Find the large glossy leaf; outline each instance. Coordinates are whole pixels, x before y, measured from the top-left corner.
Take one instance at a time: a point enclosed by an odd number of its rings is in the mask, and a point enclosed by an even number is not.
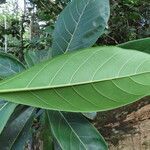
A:
[[[118,45],[119,47],[127,49],[133,49],[148,53],[150,54],[150,38],[142,38],[144,39],[135,40],[131,41]]]
[[[125,105],[135,101],[145,96],[150,94],[150,55],[148,54],[133,50],[126,50],[116,47],[105,47],[101,48],[97,47],[71,53],[59,56],[53,59],[43,63],[39,64],[20,74],[19,74],[12,78],[0,82],[0,98],[5,99],[9,101],[32,106],[49,109],[65,111],[80,112],[88,112],[106,110],[111,109]]]
[[[74,113],[67,113],[52,111],[47,111],[47,115],[49,120],[49,123],[51,127],[51,130],[54,136],[58,142],[62,150],[80,150],[78,149],[87,150],[107,150],[107,146],[104,140],[94,127],[80,114]]]
[[[95,43],[99,36],[103,34],[109,18],[110,11],[109,4],[109,0],[72,0],[62,12],[59,16],[55,26],[53,37],[52,54],[53,56],[75,50],[81,48],[86,48],[93,45]]]
[[[17,105],[17,104],[12,103],[8,102],[7,102],[1,107],[0,108],[0,135],[5,126],[11,115],[14,111]]]
[[[30,129],[32,124],[34,111],[34,108],[30,108],[32,107],[26,109],[24,110],[20,110],[22,111],[18,112],[17,117],[10,118],[10,120],[3,131],[0,135],[0,144],[1,150],[19,150],[24,149],[26,144],[30,141],[27,141],[30,139],[31,133]]]
[[[21,63],[16,59],[12,56],[8,54],[6,54],[2,52],[0,52],[0,79],[3,79],[11,75],[15,74],[24,70],[25,68],[23,64]]]

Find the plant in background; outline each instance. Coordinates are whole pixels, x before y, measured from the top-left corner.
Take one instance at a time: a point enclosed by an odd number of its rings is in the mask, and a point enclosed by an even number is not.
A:
[[[101,37],[99,39],[97,42],[98,45],[104,45],[102,44],[112,45],[126,42],[132,40],[149,37],[150,35],[149,22],[150,20],[149,15],[150,17],[149,12],[150,4],[148,0],[142,0],[144,1],[136,0],[112,0],[110,1],[111,5],[111,14],[109,22],[109,29],[107,29],[105,34]]]
[[[37,135],[35,133],[39,132],[38,137],[42,142],[43,148],[47,150],[53,149],[72,150],[84,149],[105,150],[109,148],[103,138],[93,126],[84,116],[94,115],[85,113],[114,109],[133,102],[145,96],[150,95],[150,59],[149,38],[144,39],[122,44],[117,46],[106,47],[98,47],[90,48],[104,32],[109,18],[109,0],[72,0],[65,8],[58,17],[53,34],[53,43],[50,51],[28,51],[23,55],[26,62],[25,66],[15,58],[7,54],[0,53],[0,77],[2,81],[0,83],[0,135],[0,145],[2,150],[13,149],[18,149],[33,148],[34,143]],[[38,140],[35,145],[38,147]]]

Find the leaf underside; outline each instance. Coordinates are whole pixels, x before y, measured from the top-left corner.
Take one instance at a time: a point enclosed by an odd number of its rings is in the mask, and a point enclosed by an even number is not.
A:
[[[0,120],[0,135],[5,126],[11,115],[14,111],[17,105],[17,104],[12,103],[8,102],[6,102],[1,106],[0,107],[0,117],[1,115]]]
[[[108,149],[106,144],[104,140],[100,134],[98,132],[83,116],[83,115],[76,113],[67,113],[55,111],[47,111],[47,114],[50,126],[51,126],[51,130],[53,134],[57,140],[62,150],[80,150],[78,149],[85,150],[91,149],[96,150],[106,150]]]
[[[3,79],[18,73],[19,72],[23,71],[25,68],[23,64],[21,63],[15,58],[11,55],[1,52],[0,53],[0,79]],[[4,128],[10,117],[13,113],[17,105],[17,104],[12,103],[8,102],[7,102],[0,100],[0,117],[1,115],[0,120],[0,134]]]
[[[147,95],[150,95],[150,57],[148,54],[139,52],[134,50],[125,50],[121,48],[115,47],[105,47],[101,48],[97,47],[71,53],[60,56],[48,61],[41,63],[36,66],[31,68],[24,72],[19,74],[12,78],[0,82],[0,97],[9,101],[41,108],[64,111],[79,112],[87,112],[107,110],[119,107],[128,104],[137,100]]]
[[[31,108],[23,109],[22,108],[19,112],[15,112],[18,113],[13,115],[17,115],[13,118],[10,118],[9,122],[8,122],[0,136],[0,142],[1,150],[7,150],[24,149],[26,144],[30,141],[28,141],[30,138],[31,134],[30,130],[32,125],[34,112],[35,109],[30,107]]]
[[[56,23],[54,32],[53,36],[52,55],[55,56],[59,54],[62,54],[71,51],[77,50],[81,48],[86,48],[92,46],[96,41],[104,32],[104,30],[107,25],[107,24],[110,14],[109,0],[72,0],[67,6],[60,14]]]

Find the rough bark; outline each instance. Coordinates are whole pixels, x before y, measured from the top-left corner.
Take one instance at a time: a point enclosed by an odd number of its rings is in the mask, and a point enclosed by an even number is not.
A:
[[[106,112],[99,113],[97,119],[96,117],[96,121],[95,125],[104,137],[109,144],[109,149],[112,150],[150,150],[150,97],[148,97],[135,103],[122,108]]]

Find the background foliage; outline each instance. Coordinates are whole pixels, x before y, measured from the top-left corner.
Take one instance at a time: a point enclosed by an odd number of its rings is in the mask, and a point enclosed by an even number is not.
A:
[[[18,55],[18,50],[22,50],[25,51],[30,49],[35,50],[40,50],[44,49],[48,50],[52,43],[52,33],[54,28],[54,24],[58,15],[63,9],[66,5],[69,0],[57,0],[56,3],[48,0],[31,0],[26,2],[26,10],[22,15],[17,13],[17,17],[12,14],[8,13],[7,26],[7,30],[4,30],[4,26],[3,19],[2,15],[0,15],[0,49],[4,49],[4,34],[9,35],[8,47],[10,48],[7,50],[16,55]],[[136,0],[111,0],[111,15],[108,26],[106,30],[104,35],[98,39],[97,44],[100,45],[114,45],[125,42],[131,40],[138,39],[144,37],[150,37],[150,4],[148,0],[142,0],[144,1]],[[31,27],[31,32],[30,30]]]

